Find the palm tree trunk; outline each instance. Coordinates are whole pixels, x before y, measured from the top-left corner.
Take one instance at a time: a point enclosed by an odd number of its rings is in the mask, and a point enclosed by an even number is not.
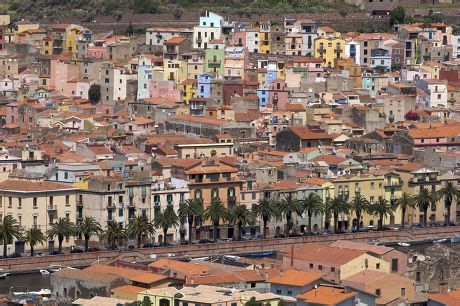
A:
[[[405,222],[405,216],[406,210],[404,207],[402,210],[401,223],[401,227],[404,228]]]
[[[3,258],[6,258],[7,256],[7,242],[5,238],[3,240]]]
[[[263,218],[263,239],[266,239],[267,233],[266,234],[267,226],[267,222],[268,222],[267,218]]]
[[[33,257],[34,253],[34,248],[33,244],[30,244],[30,256]]]
[[[193,243],[192,242],[192,237],[193,223],[193,219],[194,219],[192,215],[192,218],[188,218],[188,236],[189,244]]]
[[[218,238],[217,236],[218,224],[219,223],[215,222],[213,224],[213,239],[214,243],[216,243]]]
[[[383,214],[380,214],[379,219],[379,229],[381,230],[383,227]]]
[[[308,215],[308,232],[311,236],[312,232],[312,223],[311,225],[312,219],[312,214],[309,210]]]
[[[62,251],[62,244],[64,239],[63,235],[62,238],[60,235],[58,238],[58,252],[61,253]]]
[[[164,242],[164,246],[166,246],[167,242],[167,232],[168,228],[164,228],[163,231],[164,236],[163,238]]]
[[[424,227],[427,227],[427,213],[428,209],[424,209]]]
[[[360,228],[360,226],[361,213],[360,212],[356,212],[357,221],[357,225],[356,226],[358,232]]]
[[[287,213],[286,216],[286,224],[287,222],[285,232],[286,237],[289,237],[290,230],[291,224],[291,213]]]
[[[141,235],[140,233],[137,237],[137,248],[139,249],[141,246],[141,242],[142,238],[141,240]]]
[[[84,239],[85,237],[85,252],[88,252],[89,246],[89,235],[85,234],[84,237],[85,235]]]
[[[337,233],[338,221],[338,213],[334,213],[334,233]]]
[[[445,218],[445,225],[450,225],[450,221],[451,211],[450,213],[451,207],[451,202],[449,200],[445,200],[445,207],[446,211]]]

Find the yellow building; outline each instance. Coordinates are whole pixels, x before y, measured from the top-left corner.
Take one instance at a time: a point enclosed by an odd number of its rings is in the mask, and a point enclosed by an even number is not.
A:
[[[430,72],[433,79],[439,79],[439,76],[441,68],[441,64],[437,63],[438,62],[426,61],[421,66],[421,68],[425,70]]]
[[[263,53],[266,54],[270,53],[271,49],[271,31],[270,22],[261,22],[260,25],[259,35],[260,39],[260,44],[259,53]]]
[[[187,79],[181,82],[179,86],[179,87],[181,91],[183,101],[188,105],[191,98],[197,97],[197,87],[198,81],[195,79]]]
[[[322,36],[314,39],[314,57],[322,59],[322,66],[327,67],[334,68],[336,58],[337,59],[344,59],[344,54],[345,40],[340,37],[332,36]]]
[[[175,81],[179,83],[183,82],[187,77],[186,69],[187,65],[187,63],[180,60],[165,60],[164,63],[163,80]]]
[[[389,202],[393,201],[401,195],[401,182],[398,175],[393,173],[389,173],[384,175],[364,174],[358,174],[354,175],[349,174],[338,177],[334,182],[335,191],[337,196],[345,198],[350,203],[356,195],[360,194],[369,202],[372,207],[380,198],[388,200]],[[341,222],[339,222],[340,227],[354,227],[358,225],[355,212],[351,212],[348,216],[342,216],[343,218]],[[360,226],[373,226],[377,227],[378,221],[378,216],[374,216],[369,214],[363,214],[360,222]],[[400,209],[397,209],[392,216],[384,217],[383,224],[385,225],[399,223],[401,219],[401,213]]]
[[[60,218],[69,218],[71,222],[75,223],[77,210],[76,201],[76,197],[77,189],[73,187],[62,184],[44,181],[8,180],[0,183],[0,219],[8,215],[17,220],[18,224],[26,230],[35,227],[39,228],[44,233],[51,229],[53,224]],[[70,246],[74,244],[74,238],[72,237],[63,241],[63,246]],[[14,253],[14,243],[8,246],[8,254]],[[36,248],[47,248],[47,245],[37,245]],[[57,237],[55,240],[55,247],[57,247]]]

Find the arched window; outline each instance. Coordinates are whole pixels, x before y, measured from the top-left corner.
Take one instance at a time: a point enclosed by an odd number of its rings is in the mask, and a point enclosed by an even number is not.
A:
[[[233,187],[229,187],[231,188],[228,188],[227,192],[227,196],[230,197],[235,197],[235,189]]]
[[[217,154],[216,150],[212,150],[211,153],[210,151],[211,157],[215,157]]]
[[[202,190],[200,189],[196,189],[195,192],[195,199],[202,199]]]

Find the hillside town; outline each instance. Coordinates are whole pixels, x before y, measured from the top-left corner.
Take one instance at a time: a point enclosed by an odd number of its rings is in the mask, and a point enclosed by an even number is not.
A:
[[[27,304],[45,301],[76,305],[272,305],[381,305],[446,306],[460,305],[460,228],[460,85],[460,37],[449,24],[441,22],[394,23],[389,32],[344,32],[312,20],[284,16],[281,20],[240,22],[206,10],[193,27],[154,27],[121,33],[95,31],[78,24],[44,24],[0,14],[0,255],[0,285],[5,303]],[[38,289],[1,284],[24,272],[33,272],[49,282]]]

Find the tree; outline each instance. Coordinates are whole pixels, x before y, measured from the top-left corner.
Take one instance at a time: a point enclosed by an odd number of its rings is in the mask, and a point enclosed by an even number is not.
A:
[[[370,204],[368,200],[364,198],[361,194],[356,194],[355,196],[350,203],[350,207],[351,211],[354,211],[356,216],[357,222],[356,227],[358,231],[360,227],[361,218],[363,213],[369,213],[370,211]]]
[[[95,104],[99,103],[101,96],[101,92],[100,85],[96,84],[92,84],[89,89],[88,92],[88,97],[91,103],[91,104],[95,105]]]
[[[341,213],[348,213],[349,211],[349,205],[346,200],[342,197],[337,197],[330,201],[330,202],[328,206],[328,209],[333,216],[334,218],[334,233],[337,233],[338,227],[338,218]]]
[[[451,209],[452,202],[457,199],[458,199],[459,191],[453,182],[454,181],[447,181],[443,186],[438,192],[438,197],[444,199],[445,209],[446,211],[444,224],[446,225],[450,225]]]
[[[410,195],[405,192],[403,192],[400,198],[396,199],[394,209],[398,208],[398,206],[401,210],[401,225],[404,229],[405,223],[405,215],[408,208],[414,208],[415,206],[415,202],[414,197]]]
[[[257,301],[255,297],[251,297],[249,301],[244,304],[246,306],[263,306],[263,303],[259,301]]]
[[[213,241],[217,243],[218,236],[218,232],[217,234],[219,224],[221,219],[224,223],[228,218],[228,210],[220,200],[221,199],[213,199],[208,207],[205,209],[204,214],[204,218],[205,220],[209,220],[212,222],[213,226]]]
[[[390,12],[390,23],[391,25],[400,24],[404,23],[406,18],[405,11],[405,10],[403,7],[399,6]]]
[[[125,236],[125,232],[124,232],[122,224],[114,221],[109,221],[107,226],[105,230],[101,235],[102,240],[103,239],[107,239],[107,241],[112,250],[115,249],[115,244],[118,240],[119,243]]]
[[[312,217],[314,213],[316,215],[321,213],[324,211],[324,207],[322,199],[318,194],[314,193],[311,193],[301,201],[302,210],[307,213],[308,219],[308,231],[310,235],[312,232]]]
[[[244,205],[237,205],[229,211],[229,220],[232,224],[237,226],[238,231],[237,233],[237,237],[238,241],[240,241],[242,237],[242,228],[245,226],[249,225],[253,225],[255,222],[255,217],[253,212],[247,209],[248,208]]]
[[[54,223],[52,227],[48,232],[48,237],[53,240],[56,235],[58,239],[58,252],[61,253],[62,251],[62,243],[64,239],[64,238],[69,239],[75,232],[75,227],[73,223],[68,219],[70,218],[63,218],[61,217]]]
[[[261,198],[263,199],[259,199],[258,203],[253,209],[255,215],[261,218],[263,223],[263,239],[266,239],[267,235],[267,224],[270,220],[272,217],[276,215],[276,210],[272,201],[268,198]]]
[[[192,233],[194,222],[198,217],[203,215],[203,210],[201,201],[198,199],[188,199],[185,201],[180,203],[179,209],[178,211],[178,215],[181,221],[181,225],[184,219],[187,219],[188,223],[188,240],[190,244],[192,241]]]
[[[431,192],[427,189],[423,187],[415,198],[415,202],[416,206],[424,212],[423,220],[425,228],[427,225],[427,219],[428,209],[435,206],[437,201],[437,197],[435,193]]]
[[[16,219],[9,215],[8,215],[3,218],[1,225],[0,223],[0,237],[3,243],[3,258],[6,258],[8,254],[7,253],[7,245],[13,242],[14,239],[18,239],[18,241],[21,237],[21,229]]]
[[[284,198],[279,204],[280,213],[285,216],[286,220],[286,225],[285,232],[286,236],[289,236],[289,234],[293,227],[292,216],[293,213],[300,215],[302,211],[302,208],[298,200],[293,197],[292,194],[287,195],[289,196],[284,196]]]
[[[34,256],[34,247],[38,244],[42,244],[42,246],[45,240],[46,242],[46,237],[40,229],[36,227],[33,227],[28,230],[25,233],[24,237],[24,241],[30,245],[30,256]]]
[[[384,217],[391,216],[393,215],[393,208],[388,200],[387,200],[383,198],[379,198],[377,202],[373,204],[371,208],[372,214],[379,217],[378,224],[378,229],[382,229],[383,225],[383,221]]]
[[[143,215],[139,215],[141,216],[137,216],[134,220],[130,222],[128,226],[127,231],[128,236],[135,237],[137,238],[137,247],[139,248],[141,247],[142,239],[143,236],[150,236],[155,234],[155,230],[153,224],[149,221],[147,217]]]
[[[168,229],[172,227],[176,227],[179,223],[179,221],[178,217],[173,208],[173,206],[168,206],[167,208],[155,215],[154,222],[155,227],[160,228],[162,228],[163,232],[163,244],[166,245],[167,243],[167,233]]]
[[[89,242],[90,237],[94,234],[95,234],[99,235],[102,231],[102,229],[99,223],[92,217],[87,216],[77,225],[76,229],[76,233],[83,236],[85,241],[85,252],[89,251],[88,250]]]

